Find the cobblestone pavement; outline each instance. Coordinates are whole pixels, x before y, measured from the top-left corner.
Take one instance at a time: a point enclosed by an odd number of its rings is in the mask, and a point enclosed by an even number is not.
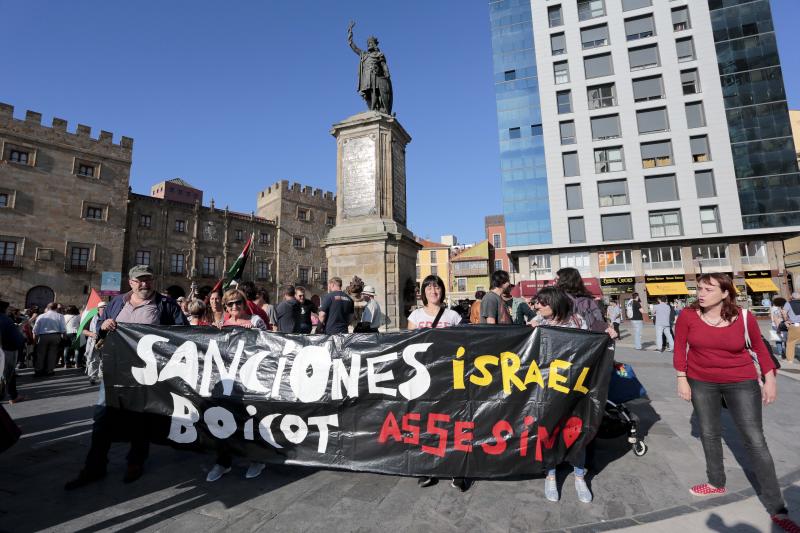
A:
[[[204,482],[213,457],[153,446],[144,477],[129,486],[122,483],[126,446],[114,445],[107,479],[73,492],[65,492],[62,485],[79,471],[86,453],[91,429],[92,405],[98,392],[78,370],[59,370],[53,379],[34,381],[29,370],[21,372],[20,390],[30,401],[5,406],[26,433],[19,443],[0,456],[0,532],[47,531],[353,531],[600,531],[634,526],[638,530],[667,531],[684,530],[764,531],[768,520],[747,479],[747,457],[729,418],[725,417],[725,454],[729,495],[700,501],[689,494],[688,487],[704,480],[704,459],[689,405],[675,397],[671,354],[627,348],[628,339],[621,340],[616,359],[631,363],[648,390],[649,398],[630,405],[640,419],[650,451],[643,457],[634,457],[624,439],[596,441],[589,453],[589,481],[595,496],[593,504],[578,503],[569,471],[561,472],[562,500],[551,504],[544,499],[543,478],[508,481],[480,481],[464,494],[444,483],[422,490],[412,478],[270,466],[257,480],[244,480],[244,462],[235,463],[233,472],[214,484]],[[787,499],[797,510],[800,503],[800,463],[797,451],[800,428],[800,364],[781,371],[778,402],[765,411],[765,431]],[[729,517],[746,511],[754,525]]]

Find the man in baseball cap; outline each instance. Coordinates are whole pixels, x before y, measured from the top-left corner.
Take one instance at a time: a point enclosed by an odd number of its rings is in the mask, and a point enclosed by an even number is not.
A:
[[[363,332],[377,332],[379,327],[383,325],[383,314],[378,303],[375,299],[375,288],[370,285],[365,285],[361,293],[363,298],[367,303],[356,331]]]

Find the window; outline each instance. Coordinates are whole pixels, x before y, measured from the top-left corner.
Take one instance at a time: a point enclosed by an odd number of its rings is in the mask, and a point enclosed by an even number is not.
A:
[[[727,258],[727,245],[723,244],[718,244],[716,245],[705,245],[692,247],[692,257],[700,262],[701,265],[706,266],[717,266],[728,265],[729,261]]]
[[[638,102],[661,99],[665,98],[665,94],[663,84],[663,80],[661,76],[652,76],[654,77],[641,78],[633,80],[633,87],[634,101]]]
[[[267,245],[271,243],[271,235],[270,233],[260,232],[259,235],[259,244],[262,244]]]
[[[308,284],[309,278],[309,268],[300,266],[299,268],[298,266],[298,280],[300,284],[304,285]]]
[[[569,235],[570,243],[582,243],[586,242],[585,230],[583,217],[575,217],[573,218],[569,218],[568,221]]]
[[[702,198],[715,197],[717,193],[716,192],[713,170],[703,170],[695,172],[695,179],[698,198]]]
[[[234,233],[235,237],[234,237],[236,241],[240,242],[243,241],[243,230],[239,229],[236,229]]]
[[[708,144],[708,138],[705,136],[690,137],[690,144],[694,163],[695,162],[703,162],[711,160]]]
[[[689,19],[689,15],[688,6],[682,6],[671,10],[673,28],[674,32],[686,30],[691,28]]]
[[[504,71],[504,80],[507,81],[512,81],[516,79],[516,70],[511,69],[513,70]]]
[[[586,252],[577,252],[573,253],[565,253],[559,255],[560,265],[561,268],[567,267],[571,267],[576,269],[583,273],[587,273],[591,272],[591,261],[590,254]]]
[[[685,105],[688,129],[706,126],[706,121],[704,113],[703,102],[692,102]]]
[[[529,264],[531,272],[551,272],[551,257],[548,253],[548,255],[535,255],[529,256]]]
[[[720,233],[719,214],[718,209],[715,205],[710,207],[701,207],[700,210],[701,232],[704,234],[711,234]]]
[[[543,135],[543,131],[542,126],[541,124],[535,124],[531,125],[531,136],[541,136]]]
[[[331,227],[333,227],[335,224],[335,217],[333,216],[327,215],[326,220],[326,226]]]
[[[570,79],[569,75],[568,62],[564,61],[554,64],[554,84],[562,84],[569,83]]]
[[[521,130],[518,126],[514,128],[509,128],[509,139],[519,139],[521,136]]]
[[[590,119],[592,135],[593,140],[602,140],[606,139],[619,138],[621,135],[619,116],[615,114],[599,117],[594,117]]]
[[[429,256],[429,260],[430,264],[437,264],[437,253],[434,249],[434,251],[430,251]],[[499,243],[499,234],[495,234],[496,238],[497,236],[496,242]],[[495,244],[495,247],[499,247],[499,244]]]
[[[660,66],[659,57],[657,45],[653,44],[654,45],[645,46],[628,50],[630,69],[633,71]]]
[[[639,133],[642,134],[665,131],[669,131],[669,125],[666,108],[658,108],[654,109],[642,110],[637,111],[637,121]]]
[[[741,243],[739,245],[740,254],[742,263],[747,265],[756,264],[768,264],[766,241],[751,241],[753,242]]]
[[[327,284],[328,278],[328,270],[325,268],[320,270],[320,279],[323,284]]]
[[[655,34],[655,29],[654,20],[652,14],[642,16],[625,20],[626,41],[632,41],[654,36]]]
[[[671,247],[664,247],[642,248],[641,253],[642,260],[644,268],[654,269],[683,268],[681,256],[681,247],[677,246]]]
[[[300,221],[309,221],[310,219],[310,213],[308,209],[300,208],[298,208],[297,213],[297,219]]]
[[[85,218],[91,220],[103,220],[103,211],[104,211],[102,207],[91,206],[87,206],[85,212]]]
[[[494,260],[494,271],[503,270],[503,263],[502,259],[498,259]]]
[[[628,212],[624,214],[610,214],[601,216],[601,224],[602,234],[604,241],[611,241],[628,240],[633,239],[632,224],[631,216]]]
[[[556,94],[558,114],[572,113],[571,95],[571,91],[569,90],[564,91],[558,91]]]
[[[70,270],[77,271],[87,271],[89,262],[90,248],[86,247],[73,246],[70,251]]]
[[[681,81],[684,95],[696,94],[701,92],[698,72],[695,68],[688,70],[681,71]]]
[[[611,54],[609,53],[584,58],[585,77],[588,79],[611,75],[614,74]]]
[[[594,149],[595,173],[605,173],[623,171],[625,168],[623,156],[623,150],[621,146],[616,147]]]
[[[566,185],[565,189],[566,191],[566,205],[568,210],[579,209],[583,209],[581,186],[580,184],[573,184],[569,185]]]
[[[216,257],[204,257],[201,266],[201,275],[205,277],[214,277],[216,274]]]
[[[622,0],[622,7],[623,11],[628,11],[651,6],[652,4],[652,0]]]
[[[567,50],[566,47],[566,41],[564,33],[558,33],[550,36],[551,46],[551,53],[553,56],[565,54]]]
[[[682,62],[694,60],[696,58],[695,51],[692,37],[681,39],[676,40],[676,46],[678,61]]]
[[[574,121],[566,121],[559,124],[561,143],[563,145],[576,144],[576,138]]]
[[[305,241],[304,237],[298,236],[294,236],[293,239],[293,247],[298,248],[303,248],[304,246],[304,241]]]
[[[257,263],[256,277],[260,280],[265,280],[269,279],[269,263],[264,261]]]
[[[0,193],[0,208],[4,208],[9,207],[10,203],[10,197],[8,193]]]
[[[460,292],[465,292],[467,289],[467,279],[465,278],[457,278],[456,282],[457,286],[457,290]]]
[[[649,176],[645,177],[646,202],[650,203],[679,200],[677,183],[675,175],[663,175],[661,176]]]
[[[578,0],[577,4],[579,20],[582,21],[603,16],[605,15],[605,5],[604,0]]]
[[[600,272],[628,271],[633,270],[632,257],[632,251],[628,249],[629,250],[618,250],[598,253],[598,264]]]
[[[548,13],[549,27],[557,27],[563,25],[563,21],[562,10],[561,5],[548,6]]]
[[[587,96],[589,107],[589,109],[597,109],[607,107],[611,107],[617,105],[616,98],[616,91],[614,82],[587,88]]]
[[[577,152],[567,152],[562,154],[562,160],[564,175],[564,177],[578,176],[580,172],[579,171],[578,155]]]
[[[607,24],[595,26],[581,29],[580,36],[583,49],[589,49],[609,45],[609,34]]]
[[[678,236],[682,236],[682,226],[679,210],[672,210],[668,211],[660,211],[650,212],[649,217],[650,233],[653,238]]]
[[[92,165],[82,163],[78,163],[77,175],[81,176],[90,177],[95,177],[95,167]]]
[[[30,160],[30,152],[19,149],[11,149],[8,156],[9,161],[26,165],[28,165]]]
[[[139,227],[147,228],[151,228],[152,226],[152,220],[151,215],[140,214],[139,217]]]
[[[658,142],[644,143],[641,144],[641,154],[643,169],[672,165],[672,150],[670,141],[656,141]]]
[[[180,232],[182,233],[186,231],[186,221],[184,220],[175,220],[175,232]]]
[[[185,258],[184,254],[170,254],[170,274],[183,274],[185,267]]]
[[[135,265],[151,265],[151,251],[147,250],[137,250],[135,254]]]
[[[598,195],[600,207],[607,207],[619,205],[625,205],[629,204],[627,185],[627,181],[623,179],[621,180],[615,180],[598,182]]]
[[[16,258],[17,242],[15,241],[4,240],[0,240],[0,266],[15,266]]]

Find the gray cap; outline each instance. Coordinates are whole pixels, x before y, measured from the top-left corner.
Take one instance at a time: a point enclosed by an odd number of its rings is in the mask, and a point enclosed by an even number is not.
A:
[[[148,265],[134,265],[129,271],[129,278],[132,279],[138,278],[144,276],[153,276],[154,274],[152,267]]]

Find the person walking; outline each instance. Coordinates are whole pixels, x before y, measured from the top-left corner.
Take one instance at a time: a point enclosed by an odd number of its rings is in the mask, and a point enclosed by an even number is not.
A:
[[[634,348],[638,350],[642,350],[642,345],[641,341],[643,324],[642,304],[638,293],[633,293],[633,297],[627,303],[630,307],[630,320],[633,328],[634,344]]]
[[[613,339],[617,337],[617,333],[614,328],[609,325],[605,318],[605,316],[594,297],[589,293],[584,284],[580,273],[577,269],[570,267],[566,267],[558,270],[556,274],[557,278],[556,285],[567,293],[573,302],[573,311],[581,316],[585,322],[588,330],[600,333],[606,333]]]
[[[776,295],[770,308],[770,313],[771,327],[775,334],[776,339],[775,346],[776,355],[785,359],[785,350],[787,331],[786,321],[785,323],[783,309],[786,304],[786,299]]]
[[[511,316],[503,298],[503,293],[512,286],[509,275],[505,270],[497,270],[491,274],[491,290],[485,295],[481,301],[480,310],[480,323],[485,324],[512,324]]]
[[[89,379],[90,385],[96,385],[99,380],[101,371],[101,360],[99,351],[95,349],[98,336],[96,332],[98,328],[98,322],[104,319],[103,315],[108,302],[100,301],[97,306],[97,312],[90,322],[89,327],[85,328],[82,333],[86,339],[86,348],[85,352],[86,362],[86,372]]]
[[[329,335],[341,333],[348,333],[350,324],[353,320],[354,308],[354,302],[346,293],[342,291],[342,279],[338,277],[329,278],[328,285],[329,292],[324,296],[320,305],[319,319],[323,326],[323,330],[325,334]]]
[[[668,348],[671,352],[674,347],[674,343],[671,328],[671,321],[673,316],[673,309],[662,297],[658,297],[656,306],[654,308],[656,343],[656,350],[663,351],[663,337],[666,337],[668,344]]]
[[[63,315],[57,311],[58,303],[52,302],[46,306],[46,311],[36,319],[33,332],[36,348],[34,377],[40,377],[51,376],[55,374],[54,370],[57,362],[62,345],[62,339],[66,332],[66,326]]]
[[[472,324],[478,324],[481,322],[480,311],[482,300],[486,296],[486,291],[482,290],[477,290],[475,293],[475,301],[471,304],[470,308],[469,317],[469,322]]]
[[[795,291],[791,295],[791,299],[785,304],[784,309],[786,320],[787,335],[786,342],[786,359],[789,363],[793,363],[795,358],[795,344],[800,341],[800,292]]]
[[[676,346],[673,362],[677,378],[677,394],[683,400],[691,402],[700,427],[700,438],[705,456],[707,481],[690,487],[690,492],[696,496],[717,495],[726,493],[726,477],[723,463],[721,411],[723,400],[750,457],[751,471],[758,485],[757,494],[775,524],[788,531],[798,531],[797,525],[791,522],[778,482],[774,463],[764,436],[762,420],[762,407],[772,404],[777,398],[776,368],[761,337],[759,326],[754,316],[736,305],[736,290],[730,277],[720,272],[702,275],[698,280],[697,301],[679,316],[676,327]]]
[[[78,309],[75,305],[70,305],[65,308],[64,320],[65,322],[66,334],[64,340],[63,354],[64,368],[73,368],[79,364],[78,357],[78,350],[73,346],[77,337],[77,331],[80,324],[80,314]]]
[[[622,310],[618,303],[617,299],[611,299],[606,311],[606,318],[611,324],[619,338],[620,332],[620,326],[622,319]]]
[[[296,298],[296,288],[290,284],[282,288],[283,301],[277,305],[276,312],[278,331],[282,333],[301,333],[302,308],[299,302]]]
[[[317,308],[313,301],[306,298],[306,289],[300,285],[295,288],[295,296],[299,304],[300,318],[300,329],[299,333],[306,334],[311,334],[313,328],[314,322],[313,318],[318,312]]]
[[[384,317],[380,307],[375,297],[375,291],[374,287],[370,285],[366,285],[362,291],[362,296],[367,302],[362,314],[361,320],[359,324],[359,331],[364,332],[377,332],[383,324]]]
[[[6,375],[7,391],[12,405],[23,401],[27,398],[23,396],[19,395],[16,385],[16,380],[17,376],[16,367],[18,358],[24,358],[26,344],[26,340],[20,329],[14,322],[11,317],[6,314],[9,303],[5,301],[0,301],[0,346],[5,354],[5,364],[0,366],[0,374]],[[0,399],[2,399],[2,393],[0,393]]]

